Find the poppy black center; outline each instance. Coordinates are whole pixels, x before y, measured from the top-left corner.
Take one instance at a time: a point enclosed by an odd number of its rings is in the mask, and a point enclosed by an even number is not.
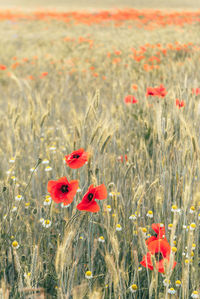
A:
[[[69,191],[69,189],[68,185],[62,185],[61,190],[62,193],[65,193]]]
[[[90,193],[88,195],[88,200],[91,201],[93,197],[93,195],[94,194]]]
[[[72,156],[74,157],[72,158],[76,158],[76,159],[80,157],[80,155],[76,154]]]
[[[153,237],[154,235],[157,239],[157,233],[153,232],[152,235]]]
[[[155,257],[157,261],[161,261],[163,258],[163,256],[161,252],[157,252],[156,254],[155,252]]]

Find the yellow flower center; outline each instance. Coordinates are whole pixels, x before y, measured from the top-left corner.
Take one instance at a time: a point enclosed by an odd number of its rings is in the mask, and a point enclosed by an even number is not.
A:
[[[90,271],[86,271],[86,276],[91,276],[92,274],[92,272]]]
[[[136,284],[132,284],[134,285],[131,285],[132,290],[137,290],[138,288]]]
[[[177,210],[177,206],[175,205],[173,205],[172,208],[173,210]]]
[[[13,241],[12,246],[16,248],[18,246],[18,242],[17,241]]]

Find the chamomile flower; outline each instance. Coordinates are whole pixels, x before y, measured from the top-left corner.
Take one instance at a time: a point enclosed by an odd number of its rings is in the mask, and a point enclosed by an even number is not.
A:
[[[146,237],[147,233],[147,229],[144,227],[143,226],[142,231],[144,236]]]
[[[93,278],[92,273],[91,271],[86,271],[85,276],[85,278],[89,279]]]
[[[146,215],[147,217],[152,218],[153,218],[153,212],[150,210],[149,210]]]
[[[52,167],[48,166],[45,168],[46,173],[47,172],[52,171]]]
[[[110,205],[107,205],[107,211],[110,212],[112,211],[110,210],[112,210]]]
[[[135,293],[136,292],[138,288],[136,284],[132,284],[129,288],[132,293]]]
[[[177,286],[175,287],[180,287],[181,285],[181,281],[180,280],[176,280],[175,285]]]
[[[171,223],[169,224],[168,225],[168,230],[172,230],[173,224]]]
[[[49,206],[50,205],[52,201],[50,196],[46,196],[46,197],[43,203],[45,206]]]
[[[198,291],[193,291],[193,293],[191,295],[192,298],[198,299],[199,298],[199,294]]]
[[[25,208],[28,209],[30,205],[30,202],[26,202],[25,204]]]
[[[42,227],[49,228],[51,225],[51,221],[49,219],[45,219],[47,220],[44,220],[42,224],[44,226]]]
[[[9,163],[15,163],[15,157],[11,157],[13,158],[10,158]]]
[[[180,213],[181,210],[176,206],[178,205],[172,205],[171,210],[173,213]]]
[[[22,195],[19,195],[15,196],[15,198],[16,201],[20,201],[24,198],[23,197]]]
[[[77,193],[79,193],[83,190],[79,188],[78,188],[77,191]],[[66,163],[66,162],[65,161],[65,163]]]
[[[17,207],[15,206],[13,206],[11,210],[12,212],[16,212],[17,211]]]
[[[42,162],[42,164],[49,164],[49,160],[48,159],[44,159]]]
[[[188,265],[190,262],[188,259],[185,259],[185,265]]]
[[[132,220],[136,220],[137,219],[136,215],[133,214],[129,216],[129,219]]]
[[[138,272],[141,272],[142,271],[142,267],[138,267]]]
[[[198,220],[200,220],[200,212],[198,215]]]
[[[101,235],[98,239],[99,242],[104,243],[105,241],[104,237],[102,236]]]
[[[117,224],[116,227],[116,231],[122,231],[122,228],[120,224]]]
[[[34,167],[32,167],[31,169],[30,167],[30,172],[36,172],[38,170]]]
[[[193,206],[191,206],[189,212],[191,214],[193,214],[195,211],[195,207]]]
[[[191,223],[190,226],[190,230],[192,231],[196,229],[196,224],[195,223]]]
[[[56,151],[56,147],[54,146],[50,146],[49,149],[50,151],[55,152]]]
[[[190,249],[195,250],[196,246],[195,242],[194,244],[193,242],[192,247],[192,248]]]
[[[12,242],[12,246],[14,249],[18,249],[19,247],[19,245],[17,241],[16,240]]]
[[[176,292],[174,288],[172,286],[170,289],[169,288],[167,292],[172,295],[174,295]]]
[[[15,176],[11,176],[11,179],[15,182],[17,179]]]

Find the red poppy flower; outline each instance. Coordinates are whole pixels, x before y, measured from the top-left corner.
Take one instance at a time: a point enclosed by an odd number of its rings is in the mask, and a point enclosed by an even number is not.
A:
[[[197,89],[193,88],[192,91],[192,93],[196,95],[196,96],[199,95],[200,95],[200,88],[195,88]]]
[[[155,233],[156,234],[150,237],[146,240],[146,245],[147,245],[153,241],[161,239],[167,241],[166,237],[165,236],[165,226],[163,224],[159,223],[155,224],[157,223],[153,223],[152,225],[152,229],[153,229]]]
[[[156,240],[151,242],[148,244],[148,248],[149,252],[143,258],[141,262],[140,262],[142,266],[147,267],[151,270],[153,270],[153,265],[151,257],[154,256],[156,260],[156,267],[158,271],[158,272],[163,273],[165,272],[165,268],[163,267],[167,264],[165,263],[169,263],[170,258],[171,248],[168,242],[160,239],[161,240]],[[172,268],[173,270],[177,263],[177,262],[174,261]]]
[[[118,159],[119,162],[120,160],[123,164],[124,160],[126,163],[128,160],[128,158],[126,154],[123,156],[124,155],[118,156],[117,160]]]
[[[148,87],[147,90],[146,95],[147,97],[150,96],[165,97],[167,93],[167,92],[164,86],[162,84],[158,87],[154,87],[156,88],[150,87]]]
[[[131,103],[134,104],[138,102],[138,100],[132,95],[128,95],[124,98],[124,102],[127,104]]]
[[[96,187],[93,187],[93,185],[91,185],[86,193],[83,197],[82,201],[77,205],[77,209],[91,212],[97,212],[100,210],[99,206],[96,202],[95,199],[101,200],[106,198],[107,196],[107,192],[106,188],[104,184],[103,184]]]
[[[70,154],[65,156],[65,159],[66,163],[70,168],[74,169],[82,167],[88,160],[89,153],[85,152],[83,148],[79,148],[81,149],[75,151]]]
[[[56,181],[49,181],[48,184],[47,189],[50,194],[52,199],[57,203],[62,203],[65,205],[67,205],[71,203],[72,202],[78,188],[78,182],[77,180],[73,180],[69,182],[66,177],[63,177]]]
[[[0,70],[6,70],[6,66],[1,64],[0,65]]]
[[[180,101],[179,99],[176,99],[176,107],[177,105],[179,109],[185,106],[185,105],[184,101]]]

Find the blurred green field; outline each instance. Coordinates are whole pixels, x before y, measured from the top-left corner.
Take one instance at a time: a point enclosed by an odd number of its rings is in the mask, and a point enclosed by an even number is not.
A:
[[[162,21],[155,23],[139,23],[146,18],[141,14],[138,21],[105,20],[101,23],[81,23],[76,20],[48,19],[2,18],[0,22],[0,95],[0,239],[0,294],[10,292],[10,299],[26,299],[26,288],[32,289],[44,288],[47,298],[70,299],[154,299],[189,298],[199,292],[199,271],[200,177],[200,73],[198,68],[200,61],[200,26],[198,22],[180,24],[179,20],[174,24],[170,18],[168,26]],[[166,237],[170,245],[170,262],[166,261],[164,274],[158,273],[154,264],[154,271],[139,264],[147,251],[145,240],[153,234],[152,223],[164,223],[166,230]],[[64,175],[70,180],[78,180],[80,189],[70,206],[65,208],[53,201],[46,201],[48,180],[56,180]],[[98,202],[101,211],[94,214],[78,211],[76,208],[90,184],[99,185],[104,183],[108,192],[107,198]],[[81,147],[90,153],[90,161],[80,169],[70,169],[64,161],[64,156]],[[159,87],[162,83],[166,90],[165,97],[147,96],[147,87]],[[129,94],[138,100],[135,104],[125,104],[125,99]],[[78,7],[98,7],[97,3],[88,3]],[[84,274],[88,271],[92,271],[92,278],[88,280]],[[49,220],[50,227],[44,227],[44,220]],[[170,295],[170,287],[176,291],[175,295]],[[173,270],[171,266],[174,260],[178,263]],[[17,4],[7,0],[6,6]],[[179,2],[171,2],[170,3],[179,8]],[[183,107],[177,105],[177,100],[184,103]],[[189,17],[184,14],[183,19],[188,21]],[[120,7],[115,0],[112,5]],[[47,1],[52,7],[55,2]],[[129,289],[133,284],[135,289]]]

